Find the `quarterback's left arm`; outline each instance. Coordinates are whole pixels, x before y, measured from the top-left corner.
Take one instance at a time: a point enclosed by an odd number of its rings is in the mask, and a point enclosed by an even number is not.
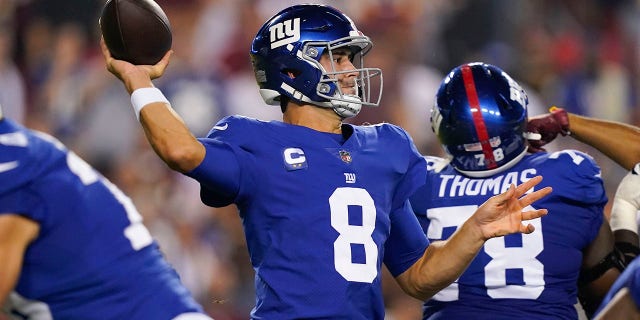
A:
[[[418,299],[426,300],[457,279],[466,269],[488,239],[514,233],[530,233],[534,231],[533,225],[522,222],[543,216],[547,213],[546,209],[522,211],[536,201],[547,195],[552,191],[549,186],[525,195],[528,190],[539,184],[542,180],[542,176],[537,176],[516,187],[512,187],[504,193],[492,197],[479,207],[476,211],[448,240],[431,244],[427,249],[422,257],[407,270],[396,278],[402,289],[410,295]]]
[[[20,215],[14,214],[0,214],[0,306],[4,304],[7,297],[14,288],[19,277],[22,266],[24,254],[28,246],[38,236],[39,230],[39,225],[32,220]]]

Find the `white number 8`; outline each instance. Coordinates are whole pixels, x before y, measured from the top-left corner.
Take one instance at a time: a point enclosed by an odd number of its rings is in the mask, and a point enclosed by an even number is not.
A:
[[[359,188],[342,187],[335,190],[329,199],[331,215],[331,225],[340,234],[334,243],[334,263],[337,272],[347,280],[357,282],[372,283],[377,276],[378,272],[377,267],[378,253],[378,249],[372,237],[373,232],[375,228],[376,216],[376,210],[373,199],[366,190]],[[350,225],[349,222],[348,206],[357,206],[361,208],[362,214],[362,225]],[[365,253],[365,263],[353,263],[352,258],[353,254],[351,250],[351,244],[359,244],[363,245]]]
[[[528,221],[536,228],[536,232],[529,234],[522,234],[522,247],[506,247],[504,237],[494,238],[487,241],[484,246],[485,253],[491,257],[491,261],[484,267],[485,279],[485,286],[490,297],[495,299],[504,298],[536,299],[541,295],[545,285],[544,276],[544,265],[536,257],[544,249],[543,236],[540,218]],[[442,239],[444,227],[458,227],[474,213],[478,206],[474,205],[436,208],[427,209],[427,217],[431,220],[426,234],[429,239]],[[458,280],[448,287],[442,290],[432,298],[435,300],[442,301],[454,301],[458,299]],[[522,270],[524,285],[508,285],[506,281],[506,269],[518,269]],[[523,210],[534,210],[530,206]]]

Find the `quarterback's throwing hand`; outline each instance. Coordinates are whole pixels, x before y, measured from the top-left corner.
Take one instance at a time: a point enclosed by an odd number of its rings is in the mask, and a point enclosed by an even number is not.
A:
[[[547,209],[534,209],[528,206],[552,192],[552,187],[546,187],[523,196],[528,190],[539,184],[542,180],[542,176],[537,176],[516,187],[511,185],[508,191],[491,198],[481,205],[472,218],[481,231],[484,240],[513,233],[529,233],[533,232],[535,228],[530,224],[523,224],[522,222],[540,217],[547,214]]]
[[[101,39],[101,49],[104,57],[107,70],[113,74],[123,82],[129,93],[133,92],[137,88],[150,86],[150,81],[157,78],[161,77],[164,73],[169,63],[172,50],[168,51],[158,63],[154,65],[135,65],[123,60],[118,60],[112,57],[103,39]]]

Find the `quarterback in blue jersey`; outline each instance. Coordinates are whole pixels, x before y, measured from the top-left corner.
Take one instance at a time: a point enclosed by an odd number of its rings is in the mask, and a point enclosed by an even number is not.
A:
[[[80,158],[52,136],[28,129],[2,116],[0,109],[0,302],[3,311],[11,319],[49,320],[54,319],[156,319],[205,320],[210,319],[182,284],[177,274],[164,259],[156,244],[142,222],[142,218],[129,198]]]
[[[521,223],[547,214],[545,209],[521,211],[552,191],[548,187],[524,196],[525,191],[538,184],[542,177],[534,178],[487,201],[449,242],[439,245],[430,245],[408,203],[408,196],[424,183],[425,163],[405,131],[394,125],[357,126],[343,123],[344,119],[357,115],[363,105],[377,106],[381,92],[371,92],[373,82],[381,79],[381,69],[363,67],[363,57],[373,45],[341,11],[323,5],[297,5],[282,10],[263,25],[252,43],[251,56],[260,93],[266,103],[280,105],[284,121],[265,122],[240,116],[227,117],[218,122],[205,138],[196,139],[172,109],[160,90],[153,88],[152,80],[162,75],[170,59],[170,52],[155,66],[137,66],[112,58],[103,41],[102,48],[108,70],[123,81],[149,142],[157,153],[170,167],[195,179],[201,184],[201,199],[205,204],[216,207],[236,204],[241,216],[252,264],[255,271],[256,304],[250,315],[254,319],[384,319],[381,279],[382,263],[386,265],[404,291],[420,299],[428,298],[457,278],[488,238],[511,233],[532,233],[533,226]]]
[[[621,254],[614,249],[611,231],[602,211],[607,199],[598,166],[589,155],[573,150],[550,153],[543,152],[528,154],[525,133],[527,118],[527,96],[515,80],[498,67],[482,63],[469,63],[454,68],[441,83],[431,115],[432,127],[448,155],[447,159],[427,157],[427,183],[410,198],[412,206],[431,242],[446,239],[488,198],[504,191],[511,184],[520,184],[540,174],[546,178],[537,188],[551,185],[555,192],[532,207],[546,207],[551,214],[532,221],[538,232],[524,235],[516,234],[488,240],[478,255],[459,279],[424,303],[424,319],[578,319],[578,314],[574,306],[579,293],[588,313],[593,312],[613,281],[624,267]]]

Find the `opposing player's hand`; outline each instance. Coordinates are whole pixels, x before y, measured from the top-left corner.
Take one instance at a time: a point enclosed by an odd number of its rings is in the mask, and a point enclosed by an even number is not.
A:
[[[113,74],[123,82],[129,93],[132,93],[136,88],[148,87],[152,86],[151,80],[161,77],[164,73],[169,63],[171,54],[174,52],[170,49],[156,65],[134,65],[126,61],[116,59],[112,57],[103,39],[101,39],[101,49],[104,57],[107,70]]]
[[[512,184],[507,192],[492,197],[479,207],[472,217],[473,221],[479,229],[484,240],[513,233],[523,233],[527,234],[532,232],[536,229],[530,224],[525,225],[521,222],[541,217],[547,214],[547,209],[528,210],[524,211],[528,206],[552,192],[552,187],[546,187],[523,196],[528,190],[539,184],[542,180],[542,176],[537,176],[516,187]]]
[[[535,152],[544,151],[543,146],[554,140],[558,134],[565,136],[570,134],[569,127],[569,119],[567,113],[564,109],[555,106],[550,108],[549,113],[547,114],[529,118],[527,125],[528,138],[529,144],[529,152]]]

